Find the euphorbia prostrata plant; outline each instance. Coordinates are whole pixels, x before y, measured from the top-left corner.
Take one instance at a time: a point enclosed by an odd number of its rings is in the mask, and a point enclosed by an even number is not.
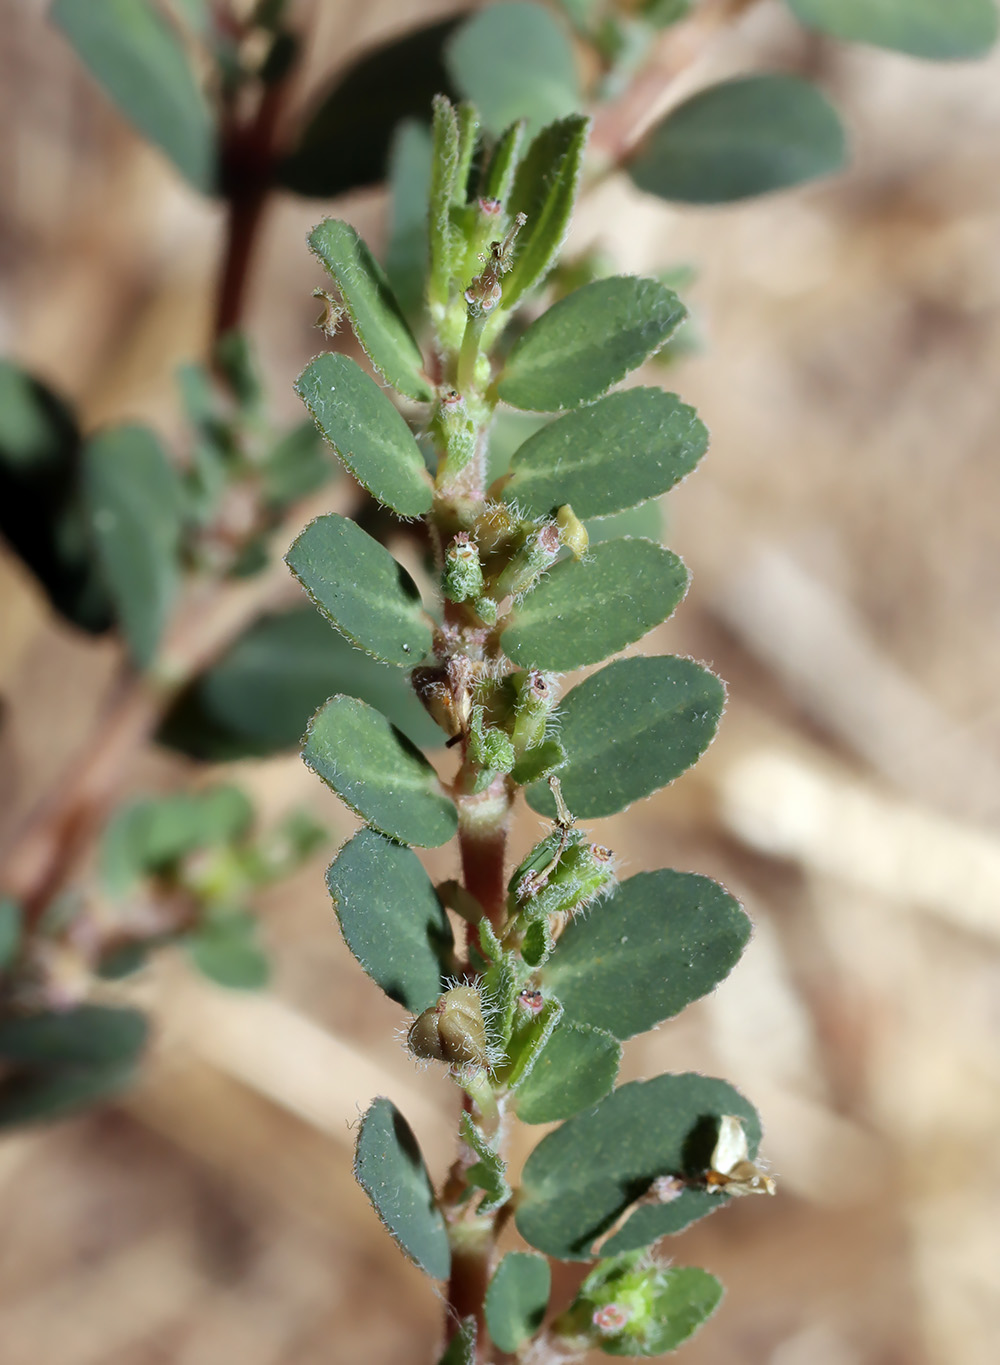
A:
[[[738,960],[751,933],[747,916],[726,889],[701,874],[662,869],[617,880],[615,852],[592,841],[579,821],[614,814],[679,777],[711,743],[724,708],[724,685],[710,670],[686,656],[618,656],[560,696],[560,675],[615,657],[670,617],[688,589],[688,573],[676,554],[611,519],[663,494],[691,472],[707,448],[707,432],[692,408],[659,387],[616,387],[662,346],[686,317],[678,297],[657,280],[621,275],[586,284],[540,311],[536,298],[563,245],[578,188],[589,124],[576,115],[547,126],[529,144],[517,124],[493,142],[480,137],[475,108],[438,99],[434,109],[426,315],[430,343],[422,351],[372,254],[351,225],[328,219],[311,232],[310,246],[336,283],[327,328],[346,315],[376,377],[348,355],[328,350],[308,364],[296,387],[319,427],[356,479],[399,519],[418,520],[427,560],[424,593],[393,555],[355,522],[331,513],[310,523],[291,547],[287,562],[320,611],[359,649],[403,670],[443,733],[438,770],[372,705],[341,694],[314,715],[304,741],[304,760],[366,824],[336,855],[327,879],[346,942],[368,975],[410,1014],[406,1040],[414,1057],[445,1066],[462,1094],[457,1158],[442,1188],[435,1191],[407,1119],[384,1097],[370,1106],[357,1134],[356,1173],[385,1226],[415,1264],[449,1287],[445,1362],[574,1360],[596,1346],[613,1355],[657,1355],[675,1349],[716,1309],[723,1288],[706,1270],[666,1263],[653,1245],[720,1207],[733,1194],[774,1189],[753,1163],[762,1132],[754,1107],[726,1081],[686,1073],[615,1085],[624,1040],[658,1025],[716,987]],[[489,462],[490,426],[501,406],[546,416],[502,470]],[[533,1150],[514,1189],[504,1157],[513,1124],[558,1124]],[[550,1303],[550,1259],[598,1262],[569,1306]],[[507,852],[511,814],[520,793],[549,826],[534,848]],[[435,886],[414,850],[458,841],[463,879]],[[510,1218],[530,1251],[498,1248]]]

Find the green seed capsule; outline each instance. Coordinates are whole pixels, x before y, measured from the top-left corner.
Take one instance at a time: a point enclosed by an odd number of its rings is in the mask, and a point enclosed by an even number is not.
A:
[[[406,1044],[415,1056],[426,1059],[444,1061],[454,1066],[469,1064],[485,1067],[488,1063],[487,1037],[479,992],[472,986],[459,986],[446,991],[435,1004],[423,1012],[410,1027]]]

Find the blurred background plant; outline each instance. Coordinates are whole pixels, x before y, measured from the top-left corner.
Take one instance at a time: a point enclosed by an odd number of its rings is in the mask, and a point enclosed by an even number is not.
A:
[[[672,529],[706,594],[686,615],[682,646],[716,663],[739,699],[705,770],[634,813],[632,858],[711,869],[750,899],[759,939],[725,996],[706,1002],[693,1025],[643,1044],[676,1069],[728,1064],[759,1100],[790,1198],[770,1229],[749,1209],[695,1252],[735,1288],[730,1312],[691,1350],[789,1363],[992,1359],[982,1269],[996,1259],[995,1226],[962,1192],[969,1170],[987,1185],[1000,1102],[995,1060],[998,846],[982,826],[997,813],[994,598],[989,366],[996,206],[985,174],[1000,122],[993,63],[930,68],[840,39],[948,61],[985,55],[996,32],[992,2],[607,4],[373,5],[57,0],[52,7],[6,0],[3,268],[0,436],[4,861],[0,1121],[20,1128],[0,1156],[18,1260],[0,1282],[11,1308],[0,1336],[9,1360],[327,1360],[330,1314],[344,1353],[395,1361],[421,1331],[431,1352],[437,1312],[421,1283],[384,1253],[349,1182],[344,1120],[365,1092],[403,1097],[424,1146],[450,1161],[433,1105],[409,1092],[407,1062],[382,1044],[386,1016],[355,991],[309,856],[349,827],[288,760],[312,710],[335,690],[372,700],[419,743],[434,731],[396,675],[343,646],[289,583],[279,557],[309,516],[335,506],[420,566],[404,526],[383,523],[299,419],[289,382],[320,341],[295,303],[314,268],[291,243],[337,199],[337,212],[381,240],[389,277],[419,326],[428,109],[438,90],[475,99],[494,133],[516,115],[538,124],[585,106],[597,115],[584,212],[556,292],[618,269],[666,271],[706,320],[708,354],[668,353],[717,435],[704,483],[671,496]],[[795,186],[844,166],[844,141],[834,104],[848,110],[857,152],[846,180],[717,214],[698,207]],[[262,939],[278,950],[274,993],[256,998],[199,991],[167,945],[225,986],[263,985]],[[117,1107],[48,1134],[18,1127],[115,1092]],[[155,1040],[137,1088],[121,1091],[146,1045],[151,1012]],[[497,426],[498,466],[526,431]],[[52,1302],[71,1305],[72,1340],[56,1328]],[[360,1283],[379,1308],[351,1314]],[[636,1046],[629,1075],[654,1065]]]

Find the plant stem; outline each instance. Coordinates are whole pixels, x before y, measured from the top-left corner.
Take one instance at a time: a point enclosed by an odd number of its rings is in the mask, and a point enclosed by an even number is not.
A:
[[[506,913],[505,853],[508,824],[512,801],[506,781],[501,776],[482,794],[458,797],[460,850],[466,889],[478,900],[495,931],[500,932]]]

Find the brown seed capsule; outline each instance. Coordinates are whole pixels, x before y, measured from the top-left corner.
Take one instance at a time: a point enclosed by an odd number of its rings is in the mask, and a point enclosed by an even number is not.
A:
[[[445,1061],[452,1065],[472,1064],[480,1066],[487,1066],[488,1056],[486,1032],[479,993],[473,986],[459,986],[446,991],[435,1004],[418,1016],[408,1031],[407,1042],[410,1052],[421,1058]]]

